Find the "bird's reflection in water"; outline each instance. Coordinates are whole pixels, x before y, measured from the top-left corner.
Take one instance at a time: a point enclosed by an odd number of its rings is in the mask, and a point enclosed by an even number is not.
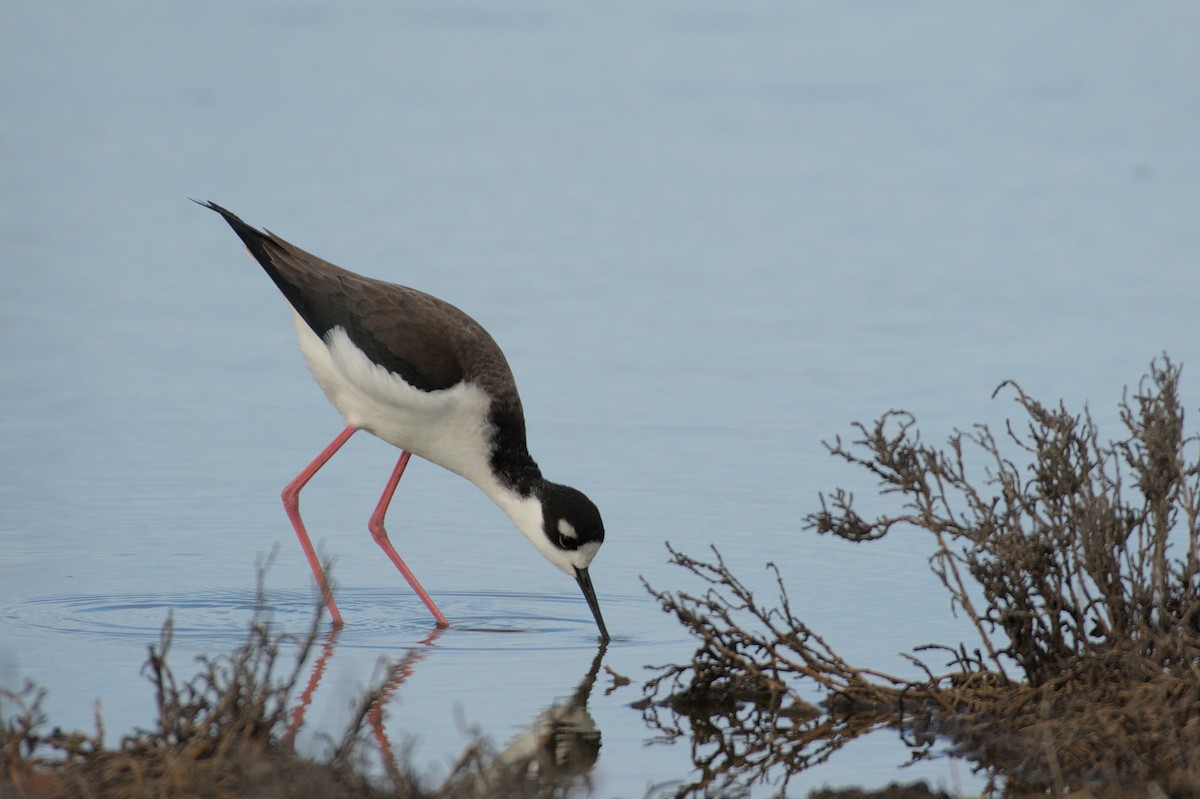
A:
[[[601,732],[586,707],[607,650],[607,644],[602,642],[588,671],[572,695],[551,704],[537,716],[524,732],[514,737],[502,751],[474,773],[475,788],[479,789],[510,785],[517,780],[524,780],[529,787],[545,788],[590,782],[590,775],[598,760],[601,746]]]
[[[341,631],[342,627],[332,627],[323,640],[321,653],[315,661],[307,683],[299,698],[296,706],[293,710],[288,727],[280,742],[285,746],[294,747],[295,738],[299,730],[303,725],[307,710],[335,649],[337,639]]]
[[[478,737],[461,755],[440,791],[465,789],[481,795],[521,795],[588,782],[599,757],[602,735],[587,707],[608,646],[602,643],[581,682],[568,698],[553,701],[498,754],[483,737]],[[397,785],[413,781],[402,772],[385,726],[387,705],[421,662],[437,652],[437,641],[446,631],[435,627],[426,638],[388,666],[381,684],[362,697],[349,729],[333,756],[334,764],[347,762],[368,728],[389,778]],[[341,628],[333,628],[326,633],[304,689],[299,696],[282,743],[292,746],[336,649]]]

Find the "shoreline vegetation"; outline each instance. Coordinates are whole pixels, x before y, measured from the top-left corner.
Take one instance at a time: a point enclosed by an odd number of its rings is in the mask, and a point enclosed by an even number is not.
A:
[[[919,677],[904,678],[845,660],[795,613],[776,567],[774,596],[756,595],[731,571],[715,547],[702,559],[668,546],[671,560],[701,586],[700,592],[646,589],[698,642],[690,662],[655,667],[634,706],[658,740],[690,745],[694,770],[679,782],[651,789],[653,796],[786,795],[789,778],[828,759],[852,739],[876,730],[894,730],[910,748],[912,760],[953,755],[984,776],[988,796],[1191,796],[1200,794],[1200,441],[1186,432],[1179,397],[1180,368],[1163,355],[1119,406],[1124,433],[1116,440],[1103,440],[1089,412],[1040,404],[1011,381],[996,390],[1012,395],[1022,417],[997,434],[981,424],[953,434],[942,449],[922,443],[912,414],[890,410],[871,425],[855,424],[853,441],[826,444],[833,457],[869,472],[879,483],[881,516],[863,518],[849,493],[837,488],[806,519],[807,528],[862,544],[900,532],[928,546],[932,570],[976,635],[975,641],[929,643],[906,655]],[[341,740],[319,761],[296,753],[294,740],[337,634],[322,632],[319,606],[307,635],[289,636],[273,631],[260,584],[260,601],[244,642],[229,654],[200,659],[196,676],[182,681],[170,665],[171,619],[143,667],[156,699],[155,723],[108,746],[99,712],[93,733],[53,729],[41,708],[45,688],[0,688],[0,797],[128,799],[359,797],[559,797],[588,795],[601,737],[586,708],[603,664],[603,646],[573,695],[547,708],[521,737],[500,750],[477,734],[446,777],[434,785],[387,739],[387,704],[434,642],[427,640],[387,666],[377,685],[363,696]],[[816,799],[947,797],[920,784],[871,790],[813,791]],[[630,680],[605,667],[615,690]]]
[[[1178,389],[1181,370],[1163,356],[1119,407],[1125,436],[1105,442],[1088,412],[1043,405],[1009,381],[996,390],[1012,393],[1025,418],[1008,424],[1000,437],[983,425],[954,433],[942,450],[922,443],[910,413],[890,411],[871,425],[857,424],[855,440],[826,443],[831,455],[874,475],[887,511],[872,520],[859,516],[850,493],[836,489],[806,521],[809,528],[860,544],[900,532],[928,543],[931,568],[949,594],[953,611],[969,619],[978,637],[974,642],[928,643],[907,656],[923,676],[908,680],[846,661],[794,613],[781,578],[775,604],[764,604],[732,573],[714,547],[707,561],[670,549],[673,562],[701,580],[702,594],[649,590],[700,643],[690,663],[663,667],[646,685],[641,706],[649,724],[669,739],[689,738],[698,770],[677,795],[719,794],[757,783],[777,784],[782,794],[790,776],[825,760],[850,740],[880,727],[896,729],[918,759],[948,754],[965,759],[987,778],[986,796],[1195,796],[1200,789],[1200,438],[1186,433]]]

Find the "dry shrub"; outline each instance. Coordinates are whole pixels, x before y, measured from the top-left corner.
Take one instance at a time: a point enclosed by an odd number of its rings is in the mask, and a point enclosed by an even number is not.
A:
[[[665,667],[646,687],[646,712],[665,707],[681,712],[709,700],[719,709],[753,696],[775,714],[732,728],[731,740],[783,754],[771,764],[744,768],[738,752],[726,752],[703,768],[714,775],[685,788],[694,792],[782,775],[782,781],[825,751],[808,738],[816,728],[860,719],[900,727],[920,757],[930,752],[935,735],[952,740],[957,750],[993,772],[1009,793],[1089,791],[1117,793],[1151,784],[1173,796],[1200,793],[1200,669],[1200,466],[1196,436],[1187,436],[1178,392],[1180,369],[1164,356],[1119,407],[1126,436],[1104,443],[1089,413],[1042,405],[1009,381],[996,390],[1011,390],[1026,419],[997,436],[983,424],[954,434],[941,450],[922,443],[911,414],[892,410],[871,425],[855,424],[858,435],[848,446],[839,438],[827,446],[832,454],[877,476],[883,501],[897,509],[869,520],[857,514],[851,494],[837,489],[807,521],[810,528],[856,542],[877,540],[898,527],[924,532],[932,543],[931,568],[949,592],[953,609],[970,619],[978,636],[973,644],[923,646],[908,657],[924,671],[922,679],[904,679],[848,664],[792,612],[781,582],[776,606],[760,605],[719,559],[701,562],[672,550],[674,562],[707,581],[703,595],[651,591],[702,643],[690,665]],[[779,710],[800,706],[816,690],[813,718],[780,730]],[[933,655],[950,661],[935,668],[926,661]]]
[[[691,781],[662,789],[677,796],[742,796],[755,783],[778,782],[779,796],[783,796],[790,776],[824,762],[847,743],[882,726],[895,724],[895,707],[906,682],[879,672],[856,669],[835,653],[831,647],[793,613],[782,580],[772,564],[779,591],[774,604],[761,602],[730,570],[714,547],[712,562],[695,559],[667,545],[674,563],[690,571],[708,586],[702,593],[650,591],[666,611],[673,614],[701,642],[690,663],[656,667],[659,673],[645,685],[645,696],[637,704],[649,726],[660,731],[660,741],[688,740],[696,771]],[[810,704],[804,694],[814,688],[823,700]]]

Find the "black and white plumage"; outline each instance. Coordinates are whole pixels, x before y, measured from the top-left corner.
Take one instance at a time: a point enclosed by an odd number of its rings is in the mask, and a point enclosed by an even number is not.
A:
[[[337,626],[343,622],[298,510],[299,490],[357,430],[365,430],[403,450],[369,526],[372,534],[432,612],[439,625],[446,626],[446,619],[390,544],[382,522],[389,502],[411,453],[442,466],[472,481],[507,514],[514,524],[553,565],[577,579],[604,639],[609,639],[587,569],[604,539],[603,521],[595,505],[580,491],[545,480],[527,448],[524,416],[516,384],[503,352],[482,326],[456,307],[418,290],[361,276],[322,260],[267,231],[256,230],[225,209],[211,202],[200,204],[221,214],[280,290],[293,310],[293,323],[306,363],[331,403],[342,413],[348,426],[283,492],[285,506]]]

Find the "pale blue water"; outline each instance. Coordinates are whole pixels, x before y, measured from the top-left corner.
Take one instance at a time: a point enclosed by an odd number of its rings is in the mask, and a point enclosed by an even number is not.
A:
[[[1183,363],[1186,404],[1197,407],[1200,180],[1199,10],[1193,3],[966,6],[949,2],[834,4],[281,3],[160,4],[134,1],[108,4],[16,2],[0,23],[0,498],[0,683],[40,682],[54,724],[88,726],[99,697],[111,739],[150,720],[151,693],[137,672],[168,610],[176,614],[178,668],[237,643],[252,602],[256,558],[281,545],[266,586],[283,625],[304,629],[311,578],[278,501],[278,491],[340,428],[303,366],[280,297],[218,218],[186,199],[211,199],[343,266],[434,292],[476,315],[505,347],[523,392],[533,452],[550,478],[580,486],[602,507],[610,537],[592,571],[614,642],[604,664],[639,681],[645,664],[685,660],[693,646],[641,589],[641,575],[657,587],[697,587],[665,563],[664,539],[696,555],[715,543],[745,580],[769,591],[768,560],[783,568],[796,609],[852,662],[904,673],[899,651],[968,634],[926,568],[927,542],[911,537],[856,548],[800,529],[819,492],[842,484],[868,496],[871,482],[828,459],[819,442],[895,406],[915,411],[929,440],[976,421],[1000,422],[1012,405],[988,398],[999,381],[1015,377],[1036,397],[1090,403],[1104,425],[1121,393],[1164,350]],[[594,656],[594,625],[574,585],[545,564],[486,499],[460,479],[419,463],[406,474],[389,519],[394,541],[451,618],[507,632],[447,631],[398,690],[388,718],[393,739],[416,736],[415,761],[443,774],[476,725],[501,745],[584,679]],[[396,454],[384,444],[357,436],[303,494],[309,529],[333,556],[346,620],[305,727],[336,736],[378,663],[426,640],[424,612],[367,535],[366,522]],[[632,797],[689,772],[684,748],[648,747],[632,687],[603,696],[604,675],[588,706],[604,737],[594,775],[599,795]],[[793,794],[811,786],[924,778],[947,787],[970,783],[965,766],[939,761],[900,771],[904,748],[887,733],[857,742],[793,784]]]

